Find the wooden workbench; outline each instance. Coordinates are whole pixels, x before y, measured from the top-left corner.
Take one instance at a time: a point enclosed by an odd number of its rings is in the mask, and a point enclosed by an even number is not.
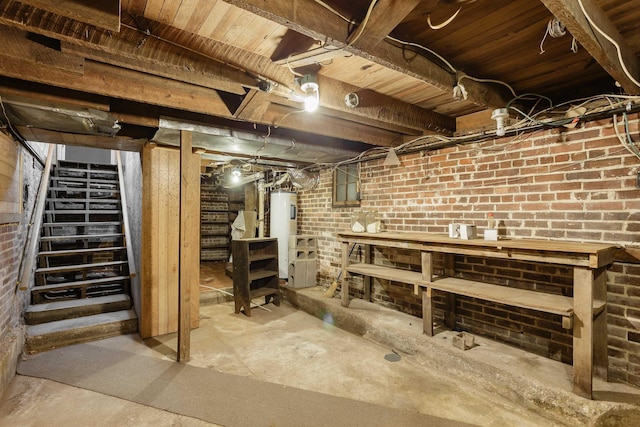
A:
[[[466,240],[450,238],[445,235],[426,233],[406,233],[398,232],[364,233],[344,232],[338,234],[342,247],[342,306],[349,306],[349,277],[354,274],[363,275],[367,281],[374,277],[399,282],[413,284],[415,294],[422,292],[424,329],[427,335],[433,335],[431,299],[433,290],[446,292],[448,296],[444,323],[453,328],[455,320],[455,294],[462,295],[561,315],[563,328],[573,329],[573,388],[575,393],[588,398],[592,398],[592,383],[594,374],[607,380],[606,270],[613,263],[616,246],[604,244],[522,239],[487,241],[480,239]],[[561,265],[573,267],[573,298],[460,279],[455,277],[454,255],[464,255]],[[371,250],[372,246],[415,250],[421,253],[421,271],[417,272],[372,264]],[[349,249],[353,244],[365,245],[365,263],[350,264]],[[433,273],[433,253],[444,253],[444,276],[436,277]],[[369,298],[370,286],[365,285],[365,298]]]

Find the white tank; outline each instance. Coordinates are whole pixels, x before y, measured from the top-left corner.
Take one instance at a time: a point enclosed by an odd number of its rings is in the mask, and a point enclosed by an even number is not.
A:
[[[270,206],[270,236],[276,238],[278,242],[279,274],[279,278],[286,279],[288,276],[288,248],[290,236],[297,234],[297,194],[292,192],[277,191],[271,193]]]

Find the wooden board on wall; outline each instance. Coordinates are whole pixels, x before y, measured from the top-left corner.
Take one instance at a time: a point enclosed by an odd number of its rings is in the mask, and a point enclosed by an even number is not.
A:
[[[176,332],[178,328],[179,239],[180,179],[180,151],[174,148],[144,147],[143,155],[142,263],[141,267],[142,307],[141,336],[144,338]],[[193,272],[191,290],[195,298],[191,298],[191,325],[193,329],[199,326],[199,244],[200,234],[198,222],[189,231],[189,238],[196,242],[188,260]],[[200,157],[193,153],[194,172],[191,178],[197,185],[191,186],[194,194],[188,196],[199,201],[200,184],[199,169]],[[199,218],[199,202],[194,204],[194,217]]]
[[[22,199],[20,190],[22,186],[22,163],[20,160],[20,149],[16,142],[4,134],[0,132],[0,223],[5,218],[14,218],[22,212]]]

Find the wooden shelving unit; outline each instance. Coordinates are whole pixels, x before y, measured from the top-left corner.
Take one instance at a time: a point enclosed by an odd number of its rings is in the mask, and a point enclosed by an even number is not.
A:
[[[210,184],[203,184],[201,187],[201,234],[200,255],[201,261],[228,261],[229,257],[230,236],[229,215],[229,204],[227,192],[217,190]]]
[[[251,302],[253,298],[265,297],[265,303],[273,302],[276,306],[280,305],[278,262],[278,243],[276,238],[250,238],[248,239],[237,239],[232,242],[233,266],[233,282],[235,306],[235,312],[239,314],[242,309],[247,316],[251,317]]]

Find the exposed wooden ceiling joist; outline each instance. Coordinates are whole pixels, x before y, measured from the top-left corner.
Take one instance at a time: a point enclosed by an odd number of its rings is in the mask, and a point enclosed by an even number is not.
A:
[[[367,45],[366,39],[356,41],[351,47],[344,44],[349,35],[347,29],[349,24],[313,0],[295,0],[284,2],[266,2],[262,0],[224,0],[229,3],[279,23],[301,33],[334,46],[345,46],[345,50],[381,65],[429,83],[447,92],[452,91],[458,77],[434,62],[412,52],[407,56],[405,48],[387,43],[380,43],[373,47]],[[465,85],[469,101],[478,105],[495,108],[504,106],[512,96],[504,87],[479,82],[467,79]]]
[[[21,3],[27,4],[46,11],[97,27],[116,32],[120,30],[120,17],[121,5],[120,0],[102,0],[98,1],[92,0],[21,0]]]
[[[20,59],[6,56],[0,52],[0,74],[9,77],[107,96],[163,106],[225,117],[230,117],[231,114],[217,92],[211,89],[184,83],[120,68],[87,60],[84,65],[83,74],[70,78],[67,72],[59,68],[39,63],[32,59],[27,57]],[[16,40],[25,47],[19,48],[25,51],[30,51],[35,43],[26,39]]]
[[[409,104],[371,90],[363,89],[318,75],[317,79],[320,90],[320,105],[344,113],[367,118],[373,118],[379,121],[418,130],[429,130],[433,132],[444,134],[452,134],[455,128],[455,119],[438,113]],[[347,106],[345,102],[345,94],[355,93],[360,100],[358,106],[353,108]]]
[[[139,152],[142,150],[145,140],[134,139],[118,137],[112,137],[93,135],[73,134],[47,130],[37,128],[22,126],[16,126],[17,131],[27,140],[44,142],[55,144],[81,146],[87,146],[97,148]]]
[[[556,18],[561,21],[576,39],[589,53],[621,86],[627,93],[635,95],[640,94],[640,87],[628,76],[623,68],[624,66],[636,81],[640,81],[640,62],[632,50],[627,44],[616,28],[594,0],[541,0]],[[581,1],[584,10],[594,23],[618,45],[619,53],[610,41],[605,38],[600,32],[591,25],[580,6]],[[622,56],[622,64],[618,56]]]

